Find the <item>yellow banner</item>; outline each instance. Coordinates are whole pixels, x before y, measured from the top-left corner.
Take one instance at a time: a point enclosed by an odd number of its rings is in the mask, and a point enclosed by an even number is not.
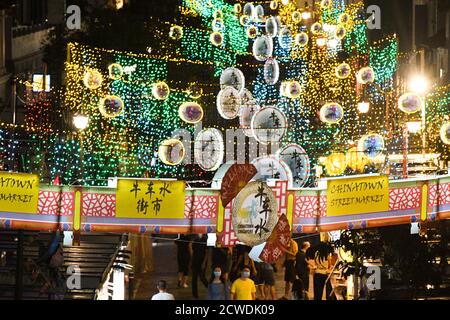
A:
[[[375,176],[369,177],[329,180],[327,188],[327,216],[334,216],[351,215],[364,213],[389,211],[389,181],[387,176]]]
[[[0,211],[5,212],[9,212],[26,213],[37,214],[38,206],[39,184],[39,175],[31,174],[0,172]]]
[[[134,179],[118,179],[116,198],[116,217],[121,218],[169,218],[180,219],[184,218],[185,192],[185,181]]]

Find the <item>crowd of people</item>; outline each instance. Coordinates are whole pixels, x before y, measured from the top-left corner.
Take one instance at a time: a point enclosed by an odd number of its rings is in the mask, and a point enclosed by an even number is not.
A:
[[[251,247],[240,245],[230,248],[207,247],[207,235],[199,235],[191,236],[181,235],[175,242],[177,246],[178,288],[191,288],[193,299],[220,300],[288,300],[292,299],[299,300],[311,299],[322,300],[324,296],[324,289],[327,285],[327,298],[331,291],[330,281],[327,281],[333,266],[333,256],[329,254],[320,254],[318,248],[312,248],[310,242],[306,241],[300,243],[300,250],[298,243],[292,239],[285,251],[284,262],[280,264],[271,264],[263,262],[256,262],[249,257]],[[174,295],[167,294],[167,284],[164,280],[160,280],[157,285],[158,292],[152,299],[174,300]],[[276,289],[276,273],[283,272],[284,268],[284,295],[277,298]],[[206,289],[206,296],[200,297],[198,279]],[[310,275],[314,279],[310,290]],[[189,274],[191,280],[189,285]]]

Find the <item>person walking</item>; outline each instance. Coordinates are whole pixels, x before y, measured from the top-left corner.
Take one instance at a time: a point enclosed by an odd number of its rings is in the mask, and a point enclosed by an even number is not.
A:
[[[244,266],[241,270],[240,277],[234,281],[231,287],[231,294],[232,300],[256,300],[256,289],[254,281],[250,279],[250,269],[248,266]]]
[[[222,277],[224,281],[228,281],[231,270],[232,264],[232,248],[218,248],[214,247],[212,250],[212,266],[219,267],[220,267],[221,271]]]
[[[188,279],[190,262],[192,253],[192,248],[189,236],[183,235],[179,235],[179,238],[175,242],[177,249],[178,276],[178,287],[181,288],[181,287],[188,288],[187,279]]]
[[[325,257],[322,256],[318,250],[315,254],[315,265],[316,267],[314,275],[314,300],[322,300],[324,288],[326,283],[327,278],[331,271],[331,255],[328,255]],[[327,288],[330,285],[328,281]]]
[[[298,246],[295,240],[291,239],[286,251],[285,262],[285,279],[284,277],[285,283],[285,295],[280,299],[285,300],[289,300],[290,295],[292,286],[296,279],[296,275],[295,264],[296,256],[298,252]]]
[[[273,265],[269,264],[270,263],[263,262],[260,267],[261,273],[260,277],[264,285],[264,295],[266,300],[273,299],[271,300],[276,300],[275,278],[275,274],[274,273],[275,271]]]
[[[206,299],[209,300],[230,300],[230,285],[229,281],[224,278],[221,268],[217,266],[214,269],[212,278],[208,286],[207,296]]]
[[[206,242],[207,244],[207,239],[206,235],[198,234],[194,239],[192,245],[192,252],[193,250],[192,259],[192,294],[195,299],[199,299],[198,290],[198,277],[206,288],[208,288],[208,282],[206,278],[205,273],[207,261],[207,249]]]
[[[175,300],[174,296],[171,294],[167,292],[167,284],[165,280],[159,280],[157,284],[158,293],[152,296],[151,300]]]
[[[300,300],[308,299],[309,283],[310,270],[314,268],[314,260],[310,259],[309,258],[306,253],[309,248],[311,247],[310,242],[306,241],[302,243],[301,248],[298,252],[296,256],[296,264],[295,262],[297,277],[298,275],[298,281],[299,287],[297,290],[299,294],[297,298]]]

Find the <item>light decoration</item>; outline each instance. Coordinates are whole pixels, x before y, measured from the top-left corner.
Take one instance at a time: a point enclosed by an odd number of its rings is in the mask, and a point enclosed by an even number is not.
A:
[[[107,95],[107,96],[101,99],[100,98],[99,110],[100,112],[104,117],[112,119],[120,115],[124,110],[124,104],[121,98],[117,96],[111,95]]]
[[[343,62],[345,63],[342,63],[338,66],[336,68],[336,77],[340,79],[345,79],[349,77],[351,73],[351,66],[347,63]]]
[[[378,134],[369,134],[364,136],[359,140],[358,145],[358,151],[362,153],[367,157],[373,159],[375,158],[383,152],[385,148],[384,138],[380,135]]]
[[[89,68],[89,69],[85,71],[83,81],[84,85],[88,88],[92,90],[98,89],[102,84],[103,80],[103,76],[102,75],[99,71],[95,69]]]
[[[162,82],[155,83],[152,88],[152,94],[155,99],[162,100],[166,100],[169,96],[170,92],[170,88],[169,87],[165,82],[161,81]]]
[[[276,0],[272,0],[269,5],[270,7],[270,9],[275,10],[278,8],[278,1]]]
[[[207,128],[198,133],[195,139],[194,144],[194,158],[196,162],[203,170],[208,171],[214,171],[218,169],[223,162],[224,152],[224,145],[223,138],[221,133],[218,129],[212,128]]]
[[[403,112],[410,114],[415,113],[421,110],[424,108],[424,104],[423,100],[421,96],[415,93],[405,93],[399,97],[398,104],[398,108]]]
[[[185,149],[183,144],[180,140],[176,139],[168,139],[163,141],[159,147],[158,152],[159,159],[164,163],[171,166],[175,166],[181,163],[185,156]]]
[[[357,73],[357,79],[358,83],[363,84],[371,83],[375,81],[375,74],[374,70],[370,67],[362,67]]]
[[[247,34],[248,38],[253,39],[254,37],[255,39],[258,34],[258,28],[253,25],[247,28]]]
[[[169,37],[174,40],[178,40],[182,38],[183,36],[183,28],[181,26],[175,25],[171,27],[169,33]]]
[[[342,119],[344,115],[344,111],[341,105],[335,102],[331,102],[324,105],[323,105],[320,111],[320,120],[323,122],[330,124],[335,124],[339,123]]]
[[[264,61],[271,57],[273,52],[273,43],[272,38],[271,38],[267,36],[260,36],[254,41],[253,46],[253,55],[257,61]]]
[[[421,122],[419,121],[410,121],[406,123],[408,132],[414,134],[415,134],[421,131]]]
[[[225,89],[227,87],[232,87],[237,90],[238,94],[242,94],[245,87],[245,79],[244,75],[240,69],[234,67],[230,67],[230,68],[225,69],[222,73],[220,77],[220,85],[221,89]]]
[[[357,106],[358,112],[361,113],[366,113],[368,112],[370,107],[370,103],[368,102],[359,102]]]
[[[114,80],[118,80],[122,77],[124,72],[123,67],[119,64],[115,63],[108,65],[109,77],[109,78]]]
[[[228,86],[221,90],[217,96],[217,100],[216,104],[218,113],[225,119],[229,120],[234,119],[239,115],[239,111],[241,103],[241,97],[239,91],[232,87]]]
[[[203,109],[198,103],[194,102],[186,102],[182,104],[181,104],[178,110],[179,117],[185,122],[191,124],[195,124],[200,122],[203,118],[204,112],[203,114]]]
[[[440,136],[443,143],[447,145],[450,145],[450,122],[445,122],[441,127],[440,132]]]
[[[223,43],[223,37],[222,33],[218,32],[212,32],[210,36],[210,41],[214,46],[218,47],[222,45]]]

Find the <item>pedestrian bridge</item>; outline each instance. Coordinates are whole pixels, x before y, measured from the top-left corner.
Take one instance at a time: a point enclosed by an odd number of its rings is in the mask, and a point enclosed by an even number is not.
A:
[[[205,188],[185,188],[184,193],[184,217],[170,218],[164,217],[123,217],[116,208],[117,189],[113,187],[93,187],[38,185],[37,211],[33,212],[23,211],[17,206],[5,208],[0,199],[0,229],[53,230],[58,227],[65,231],[98,232],[116,232],[169,234],[178,233],[219,233],[227,244],[235,240],[231,222],[232,202],[224,208],[220,199],[220,190]],[[445,176],[399,180],[390,180],[388,190],[388,210],[372,212],[329,214],[327,207],[327,183],[322,187],[310,189],[288,189],[288,182],[278,181],[270,186],[276,197],[278,204],[278,214],[286,214],[294,233],[311,233],[347,229],[358,229],[410,223],[421,221],[432,221],[450,218],[450,175]],[[0,188],[4,198],[6,188]],[[328,179],[328,186],[330,181],[338,181],[338,179]]]

